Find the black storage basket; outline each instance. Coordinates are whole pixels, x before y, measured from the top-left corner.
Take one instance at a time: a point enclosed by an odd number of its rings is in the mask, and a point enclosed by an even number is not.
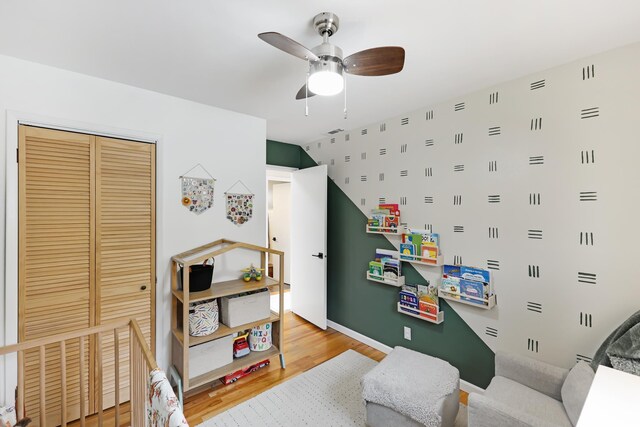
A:
[[[215,259],[212,258],[212,265],[206,264],[189,266],[189,292],[198,292],[206,290],[211,287],[215,263]],[[179,275],[180,281],[182,278],[182,269],[181,268]]]

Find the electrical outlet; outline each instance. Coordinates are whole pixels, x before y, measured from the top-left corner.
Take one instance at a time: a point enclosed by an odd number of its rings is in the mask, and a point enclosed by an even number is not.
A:
[[[404,339],[409,340],[411,340],[411,328],[405,326],[404,329]]]

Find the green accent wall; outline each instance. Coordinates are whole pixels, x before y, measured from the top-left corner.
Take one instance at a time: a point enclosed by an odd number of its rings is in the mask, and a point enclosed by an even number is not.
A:
[[[402,346],[444,359],[459,369],[461,378],[485,389],[494,375],[494,353],[443,299],[439,302],[445,314],[445,322],[437,325],[397,313],[398,289],[393,287],[367,281],[364,274],[377,248],[396,249],[384,236],[365,233],[365,227],[367,218],[339,187],[329,178],[328,189],[328,244],[327,253],[328,319],[391,347]],[[267,140],[267,164],[303,169],[317,164],[300,146]],[[424,279],[409,263],[403,263],[403,273],[407,283],[425,283]],[[403,340],[403,326],[409,326],[412,330],[412,341]]]

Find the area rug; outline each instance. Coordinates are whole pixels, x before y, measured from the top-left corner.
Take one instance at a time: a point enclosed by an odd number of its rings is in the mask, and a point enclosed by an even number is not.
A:
[[[363,376],[378,363],[351,349],[337,356],[226,411],[202,423],[197,427],[234,427],[333,426],[337,427],[348,426],[365,427],[365,413],[360,382]],[[456,422],[456,427],[466,427],[466,407],[462,406]]]

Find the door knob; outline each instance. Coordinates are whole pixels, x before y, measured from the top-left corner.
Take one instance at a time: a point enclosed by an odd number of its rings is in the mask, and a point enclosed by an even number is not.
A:
[[[324,259],[324,254],[321,252],[320,252],[317,254],[311,256],[316,257],[320,259]]]
[[[274,238],[273,236],[272,241],[276,242],[277,241],[275,236]]]
[[[147,289],[147,286],[146,285],[142,285],[140,289],[143,291]]]

